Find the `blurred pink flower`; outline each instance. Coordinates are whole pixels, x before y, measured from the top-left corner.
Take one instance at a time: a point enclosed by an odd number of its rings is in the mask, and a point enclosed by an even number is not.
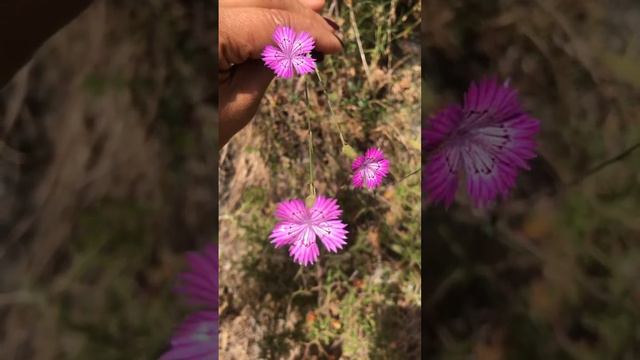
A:
[[[476,206],[482,206],[494,200],[499,195],[506,196],[515,185],[517,175],[520,169],[529,169],[527,161],[535,157],[535,136],[539,129],[539,121],[524,112],[517,98],[517,92],[506,83],[500,84],[494,77],[472,84],[465,95],[463,107],[452,105],[444,109],[429,120],[424,134],[425,148],[428,157],[424,172],[425,186],[427,201],[433,203],[442,202],[448,207],[452,203],[457,190],[459,174],[465,172],[467,179],[467,191]]]
[[[342,212],[335,199],[318,196],[311,208],[307,208],[303,200],[295,199],[282,202],[278,204],[275,215],[279,221],[274,228],[270,236],[276,248],[286,245],[290,245],[289,252],[296,263],[306,266],[315,263],[319,255],[319,249],[316,242],[316,235],[328,251],[336,252],[346,244],[347,226],[340,219]]]
[[[160,358],[160,360],[183,360],[187,359],[200,360],[209,360],[218,359],[218,315],[217,311],[200,311],[192,314],[183,321],[181,325],[177,328],[171,340],[171,349]]]
[[[388,173],[389,171],[389,162],[385,157],[383,151],[377,148],[373,147],[366,151],[366,153],[356,158],[352,164],[353,175],[352,182],[354,187],[365,187],[372,189],[380,185]]]
[[[273,40],[277,46],[267,45],[262,53],[262,58],[266,66],[273,70],[278,77],[285,78],[289,78],[293,77],[295,73],[303,75],[314,71],[316,67],[315,60],[310,56],[310,52],[314,49],[315,42],[309,33],[303,31],[296,33],[292,28],[285,26],[278,26],[275,30],[273,36]]]
[[[183,294],[188,302],[193,305],[203,305],[210,308],[218,308],[218,296],[217,292],[218,286],[218,259],[216,246],[212,245],[207,245],[201,253],[195,252],[189,252],[186,256],[190,271],[179,274],[179,284],[176,289],[179,293]]]
[[[179,275],[179,284],[176,288],[177,292],[185,296],[188,303],[199,307],[202,309],[187,317],[174,332],[171,341],[171,349],[162,356],[159,360],[176,360],[180,359],[209,360],[218,359],[218,262],[217,245],[208,245],[200,252],[189,252],[186,257],[190,270]]]

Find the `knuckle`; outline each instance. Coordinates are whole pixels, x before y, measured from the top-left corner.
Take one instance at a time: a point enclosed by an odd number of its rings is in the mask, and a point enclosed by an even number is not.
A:
[[[281,10],[275,9],[268,9],[267,14],[268,16],[270,21],[275,25],[290,25],[291,23],[291,17],[289,13]]]

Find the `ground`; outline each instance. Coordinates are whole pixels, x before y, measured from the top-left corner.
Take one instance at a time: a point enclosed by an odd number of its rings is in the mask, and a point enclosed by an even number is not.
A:
[[[115,1],[96,1],[89,10],[49,40],[0,95],[0,341],[1,359],[155,359],[166,349],[172,329],[187,312],[172,291],[177,273],[184,269],[183,254],[215,239],[216,229],[215,95],[211,78],[215,78],[214,18],[206,1],[145,1],[126,4]]]
[[[431,357],[445,359],[473,358],[480,359],[631,359],[640,357],[639,301],[640,297],[640,273],[639,180],[640,151],[633,152],[640,140],[639,116],[640,78],[636,65],[640,57],[640,7],[636,1],[566,1],[562,0],[494,1],[428,1],[423,11],[423,109],[425,121],[444,105],[459,100],[470,81],[494,74],[509,81],[519,91],[524,108],[541,121],[538,156],[530,170],[519,177],[517,189],[509,198],[483,210],[474,210],[462,193],[449,211],[433,205],[423,210],[424,233],[427,243],[425,303],[427,353]]]
[[[314,74],[288,81],[276,80],[272,84],[253,123],[236,136],[220,153],[220,286],[221,312],[220,357],[226,359],[313,359],[416,359],[420,359],[421,264],[420,211],[420,49],[418,38],[420,23],[420,3],[416,1],[390,1],[348,2],[328,1],[324,15],[334,19],[341,27],[346,47],[342,53],[326,57],[318,69],[329,95],[324,94]],[[291,198],[305,198],[308,194],[309,161],[307,120],[313,131],[313,161],[318,192],[338,199],[350,232],[346,248],[338,254],[330,254],[322,249],[318,264],[305,268],[293,263],[285,249],[275,249],[269,242],[268,236],[276,221],[273,215],[277,202]],[[341,145],[334,121],[342,128],[346,142],[361,153],[371,146],[381,147],[391,162],[391,174],[384,185],[374,191],[352,189],[350,182],[350,161],[341,151]],[[335,113],[328,111],[328,99]],[[309,100],[305,95],[305,85],[309,90]]]

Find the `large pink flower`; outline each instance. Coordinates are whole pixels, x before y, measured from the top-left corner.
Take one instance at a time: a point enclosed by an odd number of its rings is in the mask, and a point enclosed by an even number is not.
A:
[[[278,204],[275,214],[279,221],[271,233],[270,237],[276,248],[289,245],[289,252],[296,263],[306,266],[315,263],[319,255],[319,249],[316,242],[317,236],[329,252],[336,252],[346,244],[346,236],[348,232],[344,223],[340,219],[342,212],[335,199],[318,196],[311,208],[307,208],[303,200],[295,199],[282,202]]]
[[[315,42],[309,33],[303,31],[296,33],[292,28],[284,26],[278,26],[275,30],[273,36],[273,40],[277,46],[267,45],[262,53],[262,58],[266,66],[273,70],[278,77],[285,78],[291,78],[296,73],[300,75],[306,74],[314,71],[316,67],[315,60],[310,56],[310,52],[314,49]]]
[[[452,203],[457,189],[459,174],[465,173],[467,180],[467,191],[476,206],[481,206],[494,200],[499,195],[506,196],[515,185],[517,174],[522,169],[529,169],[528,160],[535,157],[535,136],[539,129],[539,122],[523,111],[517,99],[516,91],[505,83],[501,84],[495,79],[485,79],[478,84],[472,83],[464,98],[464,106],[452,105],[438,113],[427,122],[424,134],[425,147],[428,157],[424,172],[425,188],[428,202],[442,202],[448,207]]]

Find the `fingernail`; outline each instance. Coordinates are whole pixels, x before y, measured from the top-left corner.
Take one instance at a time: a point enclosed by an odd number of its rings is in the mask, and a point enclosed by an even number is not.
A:
[[[340,36],[336,33],[333,34],[336,39],[340,42],[342,48],[346,47],[344,45],[344,43],[342,39],[341,36]]]
[[[339,30],[339,28],[338,24],[331,20],[331,19],[324,17],[325,21],[335,30]]]
[[[324,59],[324,54],[316,50],[312,50],[311,53],[311,57],[316,60],[317,63],[322,63]]]

